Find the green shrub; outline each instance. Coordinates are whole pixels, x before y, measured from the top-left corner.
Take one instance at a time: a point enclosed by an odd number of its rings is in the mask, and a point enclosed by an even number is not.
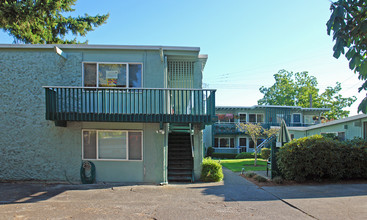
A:
[[[336,140],[337,139],[337,135],[334,133],[323,133],[322,136],[326,138],[330,138]]]
[[[268,148],[262,148],[261,151],[261,156],[262,158],[267,160],[270,156],[270,149]]]
[[[237,155],[238,154],[232,153],[212,153],[212,158],[223,159],[235,159]]]
[[[223,174],[222,167],[219,162],[215,161],[210,158],[204,158],[203,161],[202,165],[201,180],[207,182],[217,182],[222,180],[223,178]]]
[[[214,152],[215,151],[213,147],[209,147],[207,148],[206,157],[211,157]]]
[[[282,184],[283,182],[283,178],[279,176],[277,176],[273,178],[272,181],[277,184]]]
[[[251,178],[255,176],[257,174],[253,172],[246,172],[244,175],[249,178]]]
[[[256,181],[261,182],[267,182],[267,179],[264,177],[260,175],[256,175],[254,178]]]
[[[236,154],[238,155],[234,158],[237,159],[242,159],[255,158],[255,153],[247,152],[243,152],[239,154]],[[258,154],[258,159],[260,156],[260,154]]]
[[[348,140],[347,139],[344,143],[347,145],[356,147],[361,148],[367,150],[367,140],[360,138],[355,137],[355,138]]]
[[[315,136],[306,137],[291,141],[281,148],[277,155],[277,160],[278,166],[284,178],[290,180],[302,181],[309,180],[314,180],[319,181],[323,179],[334,179],[367,178],[367,152],[360,147],[335,140],[318,135],[313,135]]]

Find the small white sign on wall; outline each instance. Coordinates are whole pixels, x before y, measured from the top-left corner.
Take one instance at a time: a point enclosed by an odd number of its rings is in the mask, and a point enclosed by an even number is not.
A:
[[[118,77],[118,71],[106,71],[106,78],[109,79],[117,79]]]
[[[276,147],[282,147],[282,143],[280,142],[276,142]]]

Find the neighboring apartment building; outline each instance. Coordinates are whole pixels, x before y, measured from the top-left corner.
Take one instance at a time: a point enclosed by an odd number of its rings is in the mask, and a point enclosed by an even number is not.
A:
[[[0,180],[27,180],[80,181],[80,168],[83,160],[92,161],[96,167],[96,178],[98,182],[125,182],[166,183],[170,181],[193,181],[200,176],[203,153],[202,131],[205,126],[211,124],[215,113],[215,90],[202,89],[202,76],[207,56],[199,54],[200,48],[192,47],[138,46],[86,45],[11,45],[0,45],[1,84],[0,89],[1,98],[0,113],[1,126],[0,171]]]
[[[238,128],[238,123],[245,123],[249,122],[254,123],[260,123],[263,127],[267,129],[273,126],[279,126],[282,119],[285,121],[288,127],[305,127],[317,124],[319,124],[322,113],[331,109],[325,108],[303,108],[295,106],[288,106],[256,105],[251,107],[229,106],[216,106],[216,114],[219,120],[214,125],[207,126],[204,132],[204,136],[205,148],[210,147],[214,148],[215,152],[224,153],[254,152],[254,144],[249,135],[244,131]],[[262,136],[258,141],[258,145],[267,138]]]
[[[310,136],[317,134],[332,134],[340,140],[349,140],[355,138],[360,138],[367,139],[367,114],[362,114],[340,119],[331,121],[324,123],[311,126],[307,127],[289,127],[288,129],[291,135],[295,138],[300,138]]]

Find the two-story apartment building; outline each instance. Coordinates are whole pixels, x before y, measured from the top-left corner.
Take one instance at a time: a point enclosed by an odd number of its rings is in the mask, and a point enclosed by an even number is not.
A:
[[[208,56],[199,54],[200,47],[137,46],[88,45],[0,45],[1,100],[0,111],[1,126],[0,153],[0,180],[27,180],[80,181],[80,170],[82,161],[92,161],[96,168],[96,181],[101,182],[127,182],[166,183],[170,181],[193,181],[200,176],[203,151],[202,131],[205,125],[211,124],[215,113],[215,90],[202,89],[202,75]]]
[[[326,108],[303,108],[295,106],[286,106],[256,105],[254,106],[244,107],[238,106],[216,106],[216,114],[219,120],[215,124],[207,126],[204,132],[205,147],[214,147],[215,152],[224,153],[254,152],[254,144],[249,135],[243,130],[239,129],[238,123],[260,123],[263,127],[267,129],[273,126],[279,126],[283,118],[288,127],[304,127],[320,123],[320,119],[323,112],[330,110]],[[267,137],[261,137],[258,141],[259,144]]]
[[[360,114],[336,120],[330,121],[320,124],[316,124],[311,126],[305,127],[289,127],[288,129],[290,133],[296,138],[300,138],[314,135],[318,134],[322,135],[326,134],[330,134],[334,136],[340,140],[350,140],[354,138],[358,138],[367,139],[367,114]]]

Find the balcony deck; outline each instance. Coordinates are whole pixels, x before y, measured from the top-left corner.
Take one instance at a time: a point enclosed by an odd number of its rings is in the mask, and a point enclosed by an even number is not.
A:
[[[215,119],[215,90],[191,89],[158,89],[136,88],[121,88],[67,87],[53,87],[45,86],[46,98],[46,119],[58,122],[71,121],[119,122],[182,123],[195,123],[212,124]]]
[[[229,122],[227,123],[214,123],[213,126],[213,130],[214,134],[231,134],[233,135],[244,134],[247,132],[242,130],[238,127],[239,122]],[[285,124],[289,127],[307,127],[315,124],[294,123],[287,123]],[[273,126],[280,126],[280,123],[271,122],[265,123],[267,122],[263,123],[260,123],[263,128],[268,129]]]

